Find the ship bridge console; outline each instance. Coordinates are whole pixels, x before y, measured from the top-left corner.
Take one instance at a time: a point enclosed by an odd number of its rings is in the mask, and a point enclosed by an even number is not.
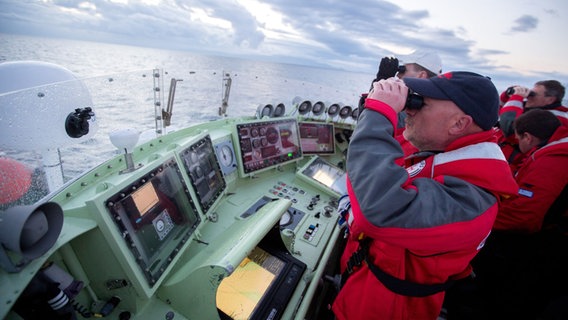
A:
[[[68,184],[49,200],[61,206],[65,214],[64,233],[49,253],[29,265],[35,272],[16,275],[26,283],[49,264],[81,283],[83,287],[73,298],[73,303],[87,309],[103,310],[112,301],[109,316],[143,319],[317,319],[327,312],[323,306],[331,302],[335,287],[324,279],[338,273],[337,262],[342,250],[343,231],[338,227],[336,209],[339,197],[345,193],[345,151],[348,142],[344,137],[350,126],[324,121],[305,121],[298,117],[243,117],[202,123],[146,142],[134,148],[131,155],[137,169],[125,173],[123,156],[116,156]],[[18,300],[8,314],[8,320],[25,314],[26,300],[14,292],[8,299]],[[21,292],[25,287],[14,289]]]

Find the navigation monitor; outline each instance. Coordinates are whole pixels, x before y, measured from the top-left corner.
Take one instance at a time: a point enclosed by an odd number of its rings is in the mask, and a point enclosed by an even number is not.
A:
[[[263,121],[259,121],[247,123],[237,124],[237,132],[240,148],[242,173],[246,175],[267,168],[292,161],[301,157],[302,155],[296,118],[292,119],[286,119]]]
[[[258,246],[245,258],[229,277],[224,278],[218,288],[216,296],[217,306],[221,319],[254,319],[280,319],[292,295],[306,268],[306,265],[289,254],[282,251],[276,251]]]
[[[332,123],[312,122],[299,122],[298,124],[299,128],[301,145],[303,154],[334,154],[335,150],[334,137],[334,126]]]
[[[303,167],[300,172],[300,177],[304,177],[304,180],[316,182],[315,183],[320,186],[325,186],[327,189],[332,191],[336,195],[342,195],[347,193],[346,182],[346,175],[345,171],[331,164],[327,161],[319,157],[315,157]]]
[[[186,172],[190,178],[193,187],[197,195],[202,210],[205,214],[211,208],[214,203],[223,193],[226,188],[226,184],[216,156],[210,136],[206,136],[193,144],[180,153]]]
[[[200,217],[184,183],[176,161],[172,158],[152,170],[108,199],[105,203],[123,238],[145,276],[150,287],[154,285],[200,223]]]

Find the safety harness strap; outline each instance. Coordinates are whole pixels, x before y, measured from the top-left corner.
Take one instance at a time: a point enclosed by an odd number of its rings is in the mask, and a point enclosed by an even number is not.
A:
[[[360,267],[363,261],[365,261],[370,270],[375,276],[386,288],[395,293],[401,295],[415,297],[425,297],[447,290],[456,280],[448,280],[447,282],[439,284],[421,284],[397,278],[385,272],[377,266],[373,264],[368,255],[369,246],[371,241],[370,238],[366,238],[361,240],[358,250],[352,254],[347,264],[347,267],[341,278],[341,286],[343,286],[348,278],[353,272],[355,266]]]

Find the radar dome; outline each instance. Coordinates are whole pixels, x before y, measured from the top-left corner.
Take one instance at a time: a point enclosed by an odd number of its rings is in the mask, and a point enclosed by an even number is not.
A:
[[[98,127],[95,116],[91,96],[85,84],[69,70],[56,64],[34,61],[15,61],[0,63],[0,137],[0,147],[22,150],[42,150],[61,147],[67,145],[79,143],[92,137],[95,133]]]

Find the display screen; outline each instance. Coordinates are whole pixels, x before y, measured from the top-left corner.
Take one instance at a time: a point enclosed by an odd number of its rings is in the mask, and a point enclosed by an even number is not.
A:
[[[106,205],[123,238],[132,252],[142,271],[145,275],[150,286],[156,282],[201,221],[199,215],[184,184],[177,163],[172,158],[111,197],[106,201]]]
[[[287,305],[289,299],[301,277],[306,265],[289,255],[277,254],[265,250],[260,247],[256,247],[240,264],[231,275],[223,280],[217,289],[216,302],[222,319],[279,319]]]
[[[237,124],[237,132],[239,141],[243,173],[247,174],[253,172],[297,159],[302,156],[301,147],[299,139],[297,123],[296,119],[284,119],[280,120],[276,120],[256,122],[241,124]]]
[[[155,188],[153,184],[145,184],[135,192],[132,195],[132,199],[137,209],[140,214],[140,219],[153,207],[159,202],[159,198]]]
[[[346,184],[346,176],[345,172],[341,169],[337,167],[332,165],[328,162],[321,158],[317,157],[302,171],[302,174],[308,177],[329,188],[337,193],[341,195],[347,193]]]
[[[184,166],[196,193],[202,210],[206,212],[211,208],[214,203],[223,193],[226,187],[226,183],[216,157],[212,142],[209,136],[209,134],[181,152],[180,156],[183,160]]]
[[[312,122],[299,122],[300,140],[303,154],[332,154],[335,152],[334,135],[334,125],[330,123]]]

